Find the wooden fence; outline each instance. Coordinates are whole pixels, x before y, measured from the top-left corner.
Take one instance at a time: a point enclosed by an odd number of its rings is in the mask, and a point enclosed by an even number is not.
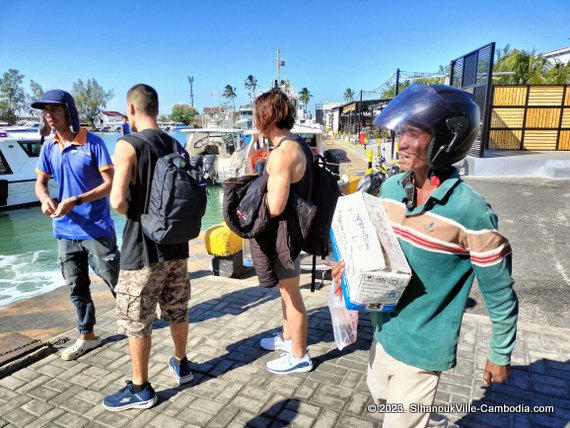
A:
[[[516,150],[536,150],[540,151],[557,150],[570,150],[570,85],[537,85],[503,86],[493,86],[490,124],[487,149]]]

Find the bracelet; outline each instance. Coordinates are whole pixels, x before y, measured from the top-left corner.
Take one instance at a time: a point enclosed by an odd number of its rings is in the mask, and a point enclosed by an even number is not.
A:
[[[48,195],[44,196],[41,200],[40,202],[42,205],[44,201],[48,198],[50,198],[50,195]]]

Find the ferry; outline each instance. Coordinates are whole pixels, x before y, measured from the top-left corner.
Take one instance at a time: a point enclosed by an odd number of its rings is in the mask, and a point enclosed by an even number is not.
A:
[[[245,151],[243,144],[242,129],[232,128],[189,128],[180,130],[186,134],[186,139],[185,148],[190,156],[192,165],[198,164],[202,166],[207,183],[211,185],[221,184],[222,181],[228,178],[237,176],[243,167],[245,159]]]
[[[37,176],[35,170],[37,162],[41,149],[41,138],[39,133],[13,131],[15,132],[0,131],[0,210],[12,209],[39,203],[35,194],[35,184]],[[57,194],[57,189],[52,179],[49,184],[50,194]]]

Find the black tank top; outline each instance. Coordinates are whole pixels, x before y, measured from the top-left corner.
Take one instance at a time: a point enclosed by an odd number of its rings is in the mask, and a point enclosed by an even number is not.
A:
[[[297,183],[292,183],[290,189],[302,198],[307,200],[310,196],[310,190],[312,171],[312,167],[314,159],[313,153],[310,147],[303,138],[296,134],[291,134],[283,138],[275,148],[278,148],[284,141],[289,140],[298,143],[302,149],[306,157],[307,161],[306,168],[303,176]]]
[[[137,174],[135,184],[129,185],[129,207],[127,215],[127,221],[124,229],[121,253],[121,269],[130,270],[140,269],[144,266],[149,266],[157,262],[161,262],[170,260],[185,259],[189,256],[188,244],[160,245],[151,240],[143,233],[139,217],[144,213],[148,203],[153,173],[158,158],[155,153],[147,143],[132,134],[123,136],[121,139],[132,145],[136,152],[137,162]],[[155,129],[146,129],[141,132],[155,147],[158,152],[162,156],[172,153],[173,138],[161,130]]]

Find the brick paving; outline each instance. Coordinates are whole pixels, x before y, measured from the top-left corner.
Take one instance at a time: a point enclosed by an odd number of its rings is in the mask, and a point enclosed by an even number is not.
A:
[[[208,276],[193,280],[190,308],[190,333],[188,341],[188,357],[192,362],[195,380],[188,385],[177,386],[167,364],[173,350],[168,326],[161,322],[155,322],[150,366],[150,379],[159,396],[159,403],[150,410],[131,410],[115,413],[104,410],[100,402],[105,395],[117,391],[131,374],[126,337],[117,335],[114,311],[99,315],[98,331],[104,338],[103,346],[72,362],[61,361],[58,353],[50,355],[0,380],[0,427],[122,427],[126,426],[171,427],[378,427],[382,424],[383,413],[370,413],[366,407],[372,402],[366,386],[366,367],[373,329],[366,315],[361,315],[357,342],[340,352],[335,347],[328,309],[326,305],[327,287],[311,294],[308,276],[303,274],[303,292],[309,315],[309,348],[316,368],[312,372],[285,376],[271,375],[265,368],[265,363],[277,355],[259,348],[259,339],[280,329],[281,307],[278,290],[258,288],[255,279],[239,280]],[[480,315],[465,314],[456,369],[443,373],[435,404],[443,405],[453,403],[464,407],[441,409],[461,427],[570,427],[570,330],[532,325],[520,325],[510,378],[506,384],[486,387],[480,379],[488,351],[491,324]],[[554,412],[524,413],[524,406],[553,406]],[[501,406],[506,412],[489,413],[465,408],[467,404],[484,408]],[[77,333],[70,331],[66,335],[74,339]]]

